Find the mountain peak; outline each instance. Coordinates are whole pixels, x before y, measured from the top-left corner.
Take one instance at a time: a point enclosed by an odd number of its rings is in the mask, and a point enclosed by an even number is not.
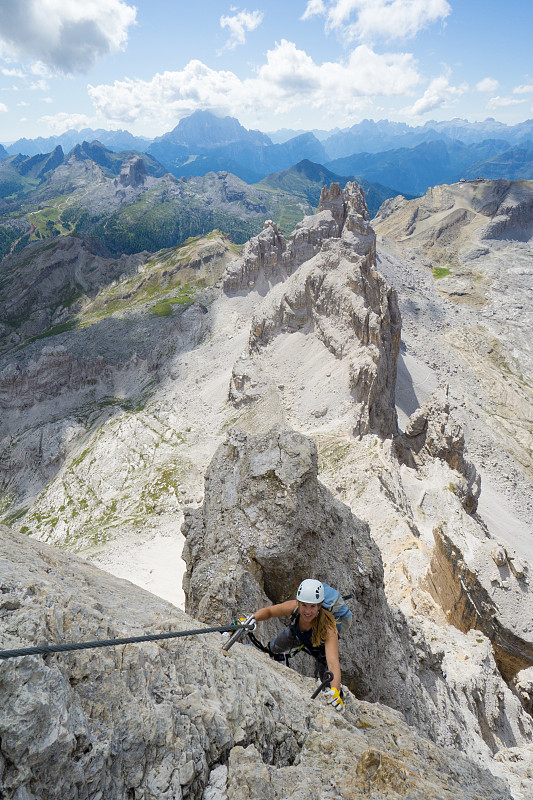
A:
[[[256,144],[271,145],[269,137],[259,131],[249,130],[242,126],[237,119],[229,116],[220,117],[207,110],[198,110],[191,115],[182,119],[172,131],[158,140],[170,139],[173,143],[189,146],[193,145],[208,149],[239,141],[246,141]]]

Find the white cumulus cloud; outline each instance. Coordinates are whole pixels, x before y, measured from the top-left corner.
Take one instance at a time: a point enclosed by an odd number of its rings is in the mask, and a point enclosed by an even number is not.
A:
[[[14,69],[8,68],[3,68],[0,73],[5,76],[10,77],[24,78],[25,74],[22,70],[13,68]]]
[[[325,16],[327,29],[336,31],[348,39],[354,39],[371,41],[377,38],[394,39],[403,39],[412,37],[430,24],[446,18],[452,10],[447,0],[308,0],[303,19],[320,14]]]
[[[533,85],[531,84],[525,84],[527,85],[522,85],[516,86],[513,90],[513,94],[526,94],[533,93]]]
[[[308,0],[305,10],[301,18],[304,20],[316,15],[325,15],[327,12],[327,10],[323,0]]]
[[[511,97],[506,97],[496,96],[491,98],[487,104],[487,109],[492,110],[519,105],[527,101],[524,99],[519,99]]]
[[[196,59],[187,64],[183,70],[156,74],[150,81],[128,79],[109,85],[88,86],[88,91],[98,113],[108,120],[132,123],[138,120],[149,119],[154,123],[164,127],[199,109],[209,109],[216,113],[227,113],[237,108],[244,95],[243,84],[235,74],[229,71],[215,71]]]
[[[98,58],[119,50],[126,45],[128,27],[135,23],[136,9],[121,0],[34,0],[0,0],[0,56],[40,62],[53,70],[65,73],[84,72],[91,68]]]
[[[38,120],[48,126],[49,130],[54,134],[59,135],[68,130],[80,130],[84,128],[91,127],[95,122],[95,120],[83,114],[70,114],[65,112],[61,112],[55,115],[44,115]]]
[[[113,122],[130,123],[150,119],[153,125],[164,129],[198,109],[208,109],[216,113],[244,117],[256,124],[262,113],[281,113],[299,107],[305,110],[311,107],[322,110],[326,114],[338,113],[345,114],[362,108],[375,95],[394,96],[411,91],[420,80],[412,54],[377,54],[364,44],[355,48],[346,61],[317,63],[304,51],[291,42],[283,40],[267,53],[267,58],[254,77],[242,80],[231,71],[215,71],[198,60],[190,61],[183,70],[157,74],[149,81],[128,79],[109,85],[89,86],[89,94],[98,114]]]
[[[8,112],[8,108],[5,104],[0,102],[0,112]]]
[[[239,45],[243,45],[246,40],[246,33],[255,30],[261,23],[264,17],[263,13],[257,10],[250,12],[243,10],[231,16],[221,16],[220,21],[221,28],[227,28],[230,33],[230,37],[226,45],[226,49],[232,49]]]
[[[48,83],[45,79],[41,79],[31,82],[29,89],[33,91],[46,91],[50,88]]]
[[[419,78],[411,54],[377,54],[364,44],[353,50],[347,62],[325,62],[319,65],[314,63],[310,56],[287,40],[283,40],[267,56],[267,62],[259,71],[258,76],[264,92],[268,92],[274,106],[277,100],[285,100],[290,104],[310,102],[314,107],[336,106],[339,111],[354,99],[379,95],[394,96],[409,91],[418,83]]]
[[[477,91],[482,92],[488,92],[492,93],[496,91],[499,87],[499,82],[495,79],[487,77],[477,83],[475,87]]]
[[[433,79],[421,98],[420,98],[410,107],[404,109],[404,113],[410,116],[420,116],[452,102],[458,98],[468,90],[468,86],[465,82],[459,86],[451,86],[446,76],[442,76]]]

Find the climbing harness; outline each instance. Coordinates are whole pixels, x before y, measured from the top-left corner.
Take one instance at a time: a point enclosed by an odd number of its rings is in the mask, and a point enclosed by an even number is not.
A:
[[[115,646],[150,641],[154,641],[198,635],[216,632],[221,633],[235,631],[236,626],[233,622],[231,625],[196,629],[187,631],[171,632],[115,639],[41,646],[0,651],[0,661],[29,655],[41,655],[96,648]]]
[[[272,652],[269,646],[266,646],[253,634],[256,627],[256,622],[253,614],[243,620],[236,620],[233,625],[238,624],[237,628],[223,646],[222,649],[226,655],[230,648],[246,634],[251,643],[258,649],[269,656],[274,660],[285,663],[289,667],[289,660],[302,650],[317,659],[318,659],[317,653],[312,651],[311,647],[303,643],[299,646],[286,653],[278,654]],[[328,670],[324,674],[321,684],[313,694],[311,699],[315,699],[321,691],[329,687],[330,682],[333,678],[333,673]]]

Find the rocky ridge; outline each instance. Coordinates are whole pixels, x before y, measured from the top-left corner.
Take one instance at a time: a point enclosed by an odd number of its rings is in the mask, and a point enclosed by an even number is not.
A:
[[[305,338],[305,346],[315,346],[323,363],[330,362],[329,378],[335,370],[335,389],[337,393],[342,380],[345,396],[350,399],[349,413],[354,415],[353,431],[357,436],[372,430],[386,437],[396,430],[394,391],[401,325],[394,291],[384,283],[372,266],[375,260],[375,237],[368,221],[368,213],[362,192],[356,184],[347,184],[343,192],[336,183],[331,190],[323,192],[318,214],[298,225],[284,252],[280,249],[284,271],[291,277],[272,288],[252,319],[249,347],[235,366],[230,396],[236,406],[276,391],[275,385],[268,386],[268,374],[274,375],[282,395],[285,389],[284,376],[279,367],[279,351],[292,346],[291,336],[298,333]],[[296,391],[290,400],[317,417],[328,417],[328,407],[314,408]],[[251,273],[250,261],[260,271],[261,262],[252,251],[245,251],[238,268],[243,276]],[[236,274],[236,264],[230,264],[225,273]],[[286,379],[294,384],[300,376],[293,374]],[[310,381],[302,376],[302,390]],[[301,367],[305,371],[310,365],[303,360]],[[229,289],[229,279],[225,277],[224,286]],[[251,283],[242,280],[240,288]],[[306,246],[301,245],[304,231]],[[262,277],[268,279],[263,267]],[[319,381],[312,379],[315,388]]]

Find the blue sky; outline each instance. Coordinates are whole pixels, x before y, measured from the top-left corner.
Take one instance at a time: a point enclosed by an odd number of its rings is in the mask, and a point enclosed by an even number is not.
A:
[[[151,138],[171,130],[181,118],[200,108],[237,117],[245,127],[271,131],[285,127],[300,129],[346,127],[367,118],[401,121],[414,125],[459,117],[475,121],[490,117],[511,124],[533,117],[533,64],[531,52],[533,4],[522,0],[375,0],[253,0],[244,5],[209,0],[73,0],[0,0],[0,141],[6,143],[22,137],[50,136],[72,128],[126,129]]]

